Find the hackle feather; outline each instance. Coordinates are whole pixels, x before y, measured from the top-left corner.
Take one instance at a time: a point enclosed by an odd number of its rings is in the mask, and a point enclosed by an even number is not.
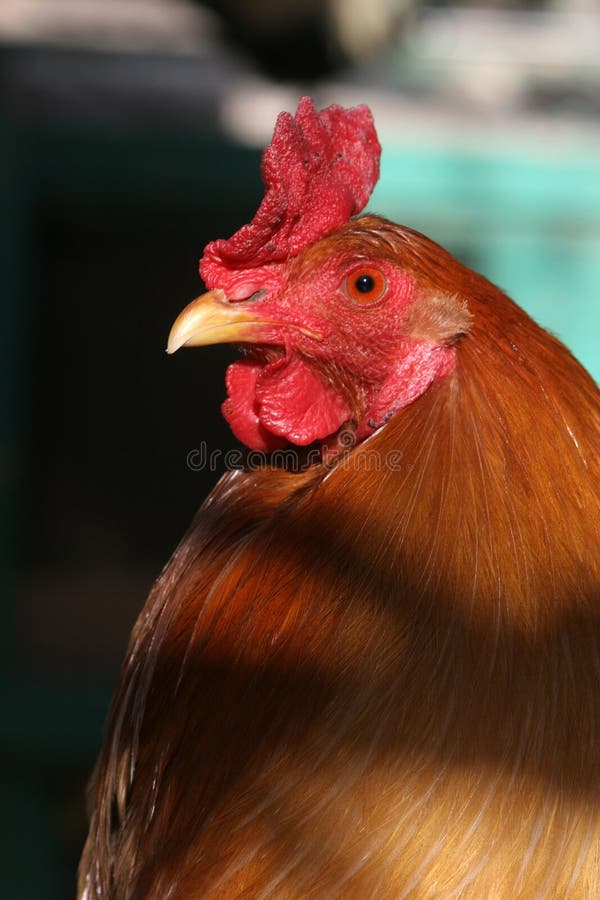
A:
[[[589,898],[600,896],[600,470],[600,405],[597,388],[569,353],[498,290],[420,235],[373,218],[369,240],[415,274],[421,287],[455,304],[456,370],[338,461],[295,474],[274,469],[226,474],[206,503],[159,580],[133,633],[95,778],[93,824],[79,874],[82,898],[346,897],[351,898]],[[443,327],[436,313],[414,327]],[[352,222],[338,240],[351,238]]]

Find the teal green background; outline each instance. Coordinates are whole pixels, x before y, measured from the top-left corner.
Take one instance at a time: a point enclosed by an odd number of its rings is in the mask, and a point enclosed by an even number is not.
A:
[[[596,380],[600,381],[600,154],[594,155],[588,147],[569,151],[527,146],[521,153],[493,150],[485,145],[476,150],[384,145],[380,180],[368,208],[428,234],[502,288],[544,326],[565,342]]]

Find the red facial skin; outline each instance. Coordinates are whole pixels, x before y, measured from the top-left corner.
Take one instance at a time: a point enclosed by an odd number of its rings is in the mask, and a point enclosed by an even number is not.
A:
[[[264,289],[265,295],[248,301],[257,317],[276,322],[261,330],[259,345],[248,345],[248,356],[229,367],[226,378],[228,398],[223,405],[223,413],[237,437],[252,449],[269,452],[290,443],[301,446],[331,438],[343,426],[354,431],[356,440],[364,438],[425,391],[435,379],[444,376],[453,366],[456,351],[442,342],[409,336],[404,326],[407,310],[418,301],[415,278],[390,259],[332,250],[340,244],[336,237],[323,239],[308,252],[284,264],[238,273],[229,286],[238,299]],[[383,275],[383,287],[374,298],[359,296],[352,283],[364,271]]]

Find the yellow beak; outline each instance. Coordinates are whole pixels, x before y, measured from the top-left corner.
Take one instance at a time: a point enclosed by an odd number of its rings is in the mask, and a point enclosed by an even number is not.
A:
[[[290,322],[262,317],[255,309],[253,301],[228,301],[223,290],[215,289],[202,295],[186,306],[174,322],[168,338],[167,353],[172,354],[182,347],[198,346],[222,343],[280,343],[276,333],[283,328],[295,330],[316,341],[321,340],[321,335],[304,327]]]
[[[225,343],[258,342],[265,334],[265,328],[278,323],[268,321],[254,313],[244,302],[229,302],[222,290],[216,289],[202,295],[187,305],[174,322],[168,338],[167,353],[171,354],[184,346],[198,346]]]

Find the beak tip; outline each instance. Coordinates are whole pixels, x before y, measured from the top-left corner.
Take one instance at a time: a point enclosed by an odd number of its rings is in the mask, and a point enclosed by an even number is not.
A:
[[[244,304],[227,301],[223,290],[213,289],[189,303],[179,315],[175,321],[168,336],[166,352],[170,356],[182,347],[192,347],[223,343],[257,342],[260,335],[260,327],[264,328],[273,324],[268,320],[264,320],[257,316],[254,308],[249,311]]]
[[[174,327],[168,337],[166,352],[168,355],[172,355],[185,345],[186,341],[186,336],[176,332]]]

